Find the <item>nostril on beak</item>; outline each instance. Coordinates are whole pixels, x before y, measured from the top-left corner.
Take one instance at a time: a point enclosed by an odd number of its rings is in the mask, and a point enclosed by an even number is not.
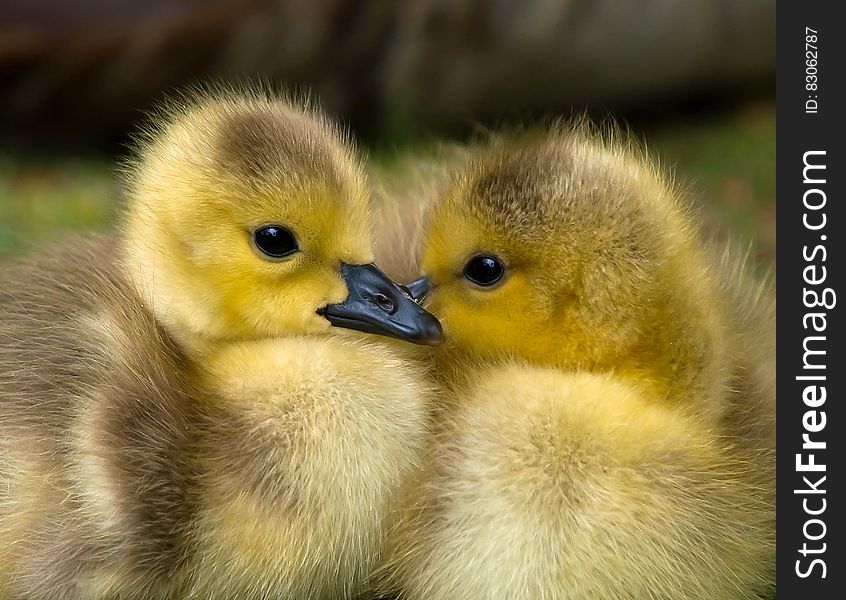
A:
[[[384,294],[380,293],[373,294],[373,301],[384,311],[392,315],[396,310],[396,303],[389,297]]]

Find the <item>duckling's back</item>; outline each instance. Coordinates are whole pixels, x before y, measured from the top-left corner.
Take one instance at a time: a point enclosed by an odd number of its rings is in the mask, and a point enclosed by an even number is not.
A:
[[[731,245],[711,248],[713,269],[718,273],[717,282],[726,304],[732,339],[728,342],[734,367],[727,385],[726,401],[728,405],[724,415],[724,430],[738,448],[751,453],[769,498],[774,502],[775,483],[775,347],[775,297],[773,285],[769,277],[756,277],[747,256]]]
[[[187,458],[193,419],[184,358],[167,338],[122,276],[116,258],[114,239],[105,237],[78,241],[56,250],[0,267],[0,469],[0,598],[98,597],[133,589],[132,597],[151,598],[165,596],[184,554],[184,530],[190,505],[187,491],[192,475]]]

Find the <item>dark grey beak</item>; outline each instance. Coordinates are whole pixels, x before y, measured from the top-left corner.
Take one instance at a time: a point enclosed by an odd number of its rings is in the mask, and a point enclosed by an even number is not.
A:
[[[405,286],[411,296],[417,303],[421,303],[429,294],[432,290],[432,286],[429,280],[429,278],[424,276],[413,281]]]
[[[341,263],[341,274],[345,281],[349,292],[347,299],[339,304],[328,305],[318,310],[318,314],[324,316],[332,325],[374,334],[392,337],[419,344],[438,345],[443,338],[441,325],[435,317],[420,307],[411,293],[407,293],[394,283],[380,270],[374,264],[362,265],[353,265]]]

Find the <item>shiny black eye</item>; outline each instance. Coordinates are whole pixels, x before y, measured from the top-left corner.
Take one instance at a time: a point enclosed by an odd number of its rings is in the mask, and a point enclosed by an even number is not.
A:
[[[298,251],[299,249],[297,242],[292,232],[283,226],[277,225],[266,225],[256,229],[253,233],[254,243],[259,250],[266,255],[273,258],[280,258],[288,256]]]
[[[501,280],[505,272],[505,268],[503,264],[498,258],[488,255],[479,255],[470,259],[464,267],[463,275],[466,279],[480,286],[490,286]]]

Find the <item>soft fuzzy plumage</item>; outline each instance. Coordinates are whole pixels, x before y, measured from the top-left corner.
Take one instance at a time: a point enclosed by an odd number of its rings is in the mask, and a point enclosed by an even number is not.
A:
[[[444,324],[446,343],[435,354],[443,395],[438,434],[419,485],[408,493],[402,525],[394,531],[378,584],[409,599],[488,598],[755,598],[772,587],[774,563],[774,371],[771,290],[746,281],[739,261],[714,253],[700,240],[680,192],[641,152],[617,136],[603,136],[582,123],[524,135],[516,141],[495,140],[455,174],[431,209],[423,242],[422,267],[435,286],[428,306]],[[508,267],[503,281],[487,290],[462,278],[465,261],[479,252],[496,254]]]
[[[0,599],[131,598],[336,598],[352,596],[376,559],[395,494],[417,460],[425,437],[427,383],[397,344],[330,327],[314,310],[347,296],[338,262],[369,263],[372,259],[367,183],[357,159],[334,125],[304,104],[257,94],[215,94],[170,110],[140,148],[140,160],[130,168],[128,212],[118,234],[70,244],[2,267],[0,298]],[[280,221],[294,230],[302,251],[287,261],[264,261],[250,243],[250,226]]]

